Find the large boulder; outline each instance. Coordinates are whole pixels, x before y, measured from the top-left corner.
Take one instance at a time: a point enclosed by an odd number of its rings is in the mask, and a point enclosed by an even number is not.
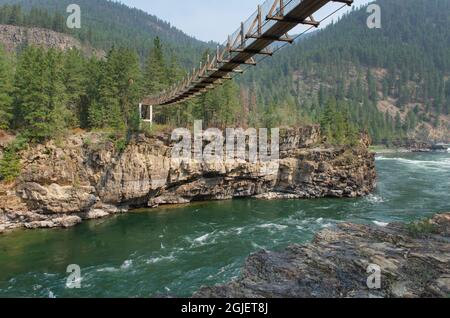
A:
[[[56,184],[52,184],[48,186],[43,186],[32,182],[21,184],[17,190],[23,200],[29,203],[30,206],[35,209],[41,209],[46,213],[72,213],[85,211],[89,209],[97,203],[99,199],[95,194],[95,187],[85,187],[63,186]]]
[[[385,227],[344,223],[334,228],[329,228],[320,232],[310,244],[300,245],[292,245],[280,252],[261,251],[252,255],[247,259],[240,278],[228,284],[202,288],[193,296],[200,298],[318,298],[407,297],[434,297],[447,298],[450,294],[450,213],[436,216],[431,220],[409,225],[393,223]],[[380,286],[376,285],[377,279],[373,274],[379,275]]]

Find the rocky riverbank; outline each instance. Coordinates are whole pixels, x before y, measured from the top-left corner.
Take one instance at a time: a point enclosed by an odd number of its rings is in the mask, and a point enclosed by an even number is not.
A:
[[[317,234],[312,243],[304,245],[293,245],[282,251],[277,252],[261,251],[250,256],[243,269],[241,278],[226,285],[202,288],[194,297],[231,298],[271,298],[275,297],[322,298],[411,297],[431,297],[448,298],[450,294],[450,214],[436,215],[433,219],[408,225],[394,223],[384,227],[344,223],[333,229],[326,229]],[[377,287],[378,272],[380,285]]]
[[[448,152],[449,147],[447,143],[438,143],[430,141],[421,141],[413,139],[398,139],[390,142],[386,141],[379,145],[372,146],[371,150],[379,154],[396,153],[421,153],[444,152]]]
[[[27,149],[20,154],[22,171],[14,184],[0,186],[0,232],[20,227],[33,228],[71,227],[87,219],[101,218],[118,213],[123,213],[133,208],[154,207],[165,204],[181,204],[203,200],[220,200],[247,197],[255,197],[263,199],[295,199],[329,197],[354,197],[366,195],[375,188],[376,178],[374,155],[368,149],[368,141],[363,137],[359,145],[352,147],[331,147],[324,144],[317,125],[282,131],[280,138],[280,159],[275,170],[269,168],[270,163],[228,162],[212,164],[193,160],[177,162],[171,159],[172,145],[168,134],[150,138],[144,135],[134,136],[124,149],[112,140],[99,133],[81,133],[72,135],[62,142],[53,141]]]

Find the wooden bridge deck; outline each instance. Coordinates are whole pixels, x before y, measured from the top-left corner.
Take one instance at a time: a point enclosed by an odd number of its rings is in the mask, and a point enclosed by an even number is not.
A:
[[[268,0],[262,5],[258,6],[258,10],[245,22],[241,26],[223,45],[218,47],[215,56],[211,59],[210,57],[181,82],[157,96],[149,96],[142,101],[142,105],[169,105],[178,103],[202,94],[231,78],[230,73],[242,73],[241,65],[256,65],[255,56],[260,55],[272,55],[273,51],[270,48],[273,43],[279,41],[292,43],[293,39],[287,33],[300,24],[319,26],[319,22],[315,21],[313,15],[324,6],[331,2],[339,2],[351,6],[354,0]]]

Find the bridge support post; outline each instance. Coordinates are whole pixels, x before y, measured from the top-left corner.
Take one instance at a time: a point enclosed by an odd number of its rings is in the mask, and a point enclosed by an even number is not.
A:
[[[149,112],[150,116],[149,121],[151,126],[153,123],[153,105],[150,105],[150,109]]]
[[[141,130],[142,126],[142,103],[139,103],[139,130]]]
[[[141,103],[139,105],[139,109],[140,127],[142,123],[143,122],[150,123],[151,126],[153,122],[153,105],[150,105],[148,106]],[[144,112],[144,106],[148,107]]]

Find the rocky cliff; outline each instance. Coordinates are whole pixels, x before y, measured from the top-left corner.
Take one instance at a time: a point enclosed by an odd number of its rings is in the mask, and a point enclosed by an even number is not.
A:
[[[450,294],[450,214],[436,215],[433,219],[409,225],[399,224],[391,224],[386,227],[359,225],[344,223],[333,229],[325,229],[316,236],[312,243],[304,245],[293,245],[282,251],[276,252],[262,251],[252,255],[248,258],[239,279],[226,285],[202,288],[194,297],[229,298],[344,298],[388,297],[397,298],[427,297],[448,298]]]
[[[95,56],[100,58],[106,55],[104,51],[95,49],[88,45],[80,43],[80,41],[69,35],[52,31],[47,29],[22,27],[9,25],[0,25],[0,42],[8,52],[13,53],[18,49],[22,48],[28,45],[38,46],[49,49],[51,48],[63,51],[65,51],[76,48],[82,51],[87,56]]]
[[[50,142],[27,149],[21,153],[22,173],[14,184],[0,187],[0,229],[72,226],[86,219],[105,217],[111,214],[126,212],[129,208],[154,207],[164,204],[181,204],[202,200],[220,200],[247,197],[255,197],[263,199],[297,199],[327,197],[354,197],[366,195],[374,189],[376,180],[374,154],[369,153],[367,141],[363,140],[356,147],[327,147],[323,145],[319,127],[311,126],[282,132],[280,139],[280,158],[274,170],[270,163],[251,163],[243,161],[207,163],[193,160],[177,162],[171,158],[172,145],[167,135],[151,138],[141,135],[133,137],[123,151],[118,150],[115,143],[100,133],[83,133],[71,136],[61,143]]]

